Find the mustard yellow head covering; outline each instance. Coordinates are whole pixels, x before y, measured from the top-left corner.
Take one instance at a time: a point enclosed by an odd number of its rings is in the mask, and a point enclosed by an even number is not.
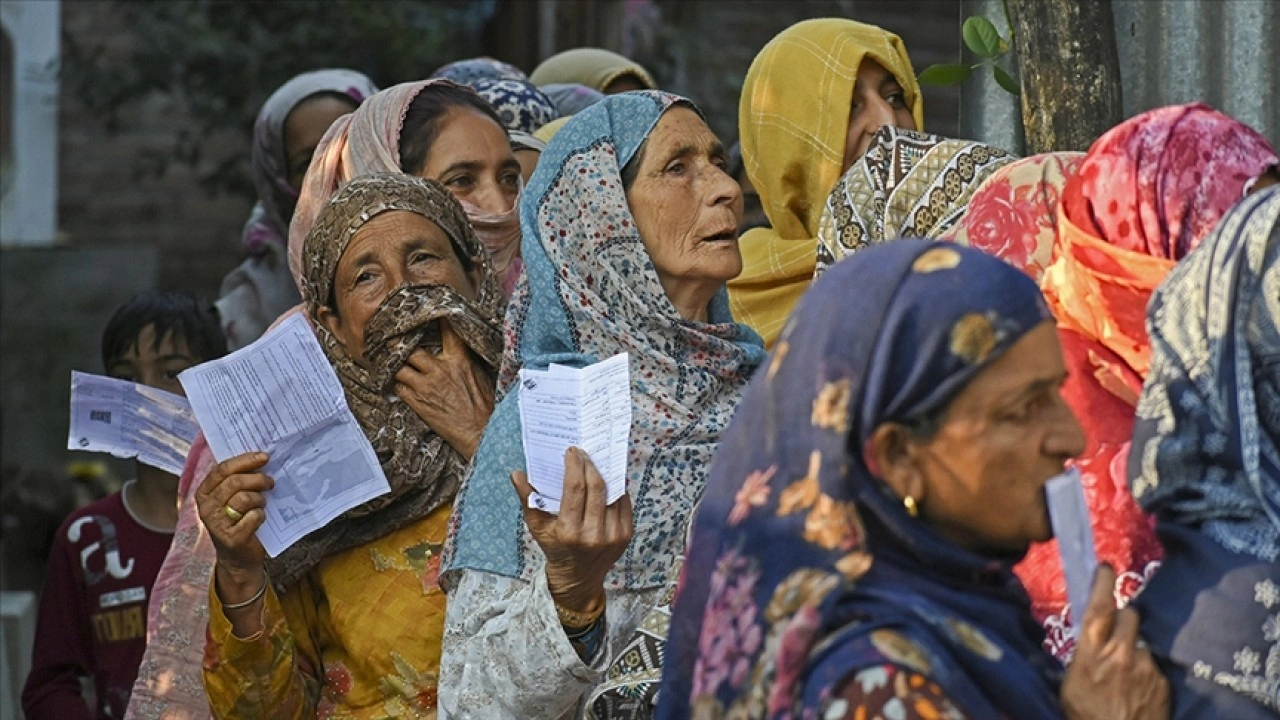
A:
[[[734,319],[755,329],[770,347],[794,305],[812,280],[815,268],[818,221],[827,196],[841,175],[850,110],[858,68],[865,58],[871,58],[892,74],[903,88],[918,130],[923,128],[923,103],[908,54],[900,38],[878,27],[843,19],[816,19],[797,23],[775,36],[755,58],[744,81],[739,110],[739,131],[744,165],[772,227],[752,229],[740,239],[745,270],[728,286]]]
[[[537,86],[571,83],[581,84],[602,92],[616,79],[626,76],[633,77],[648,89],[656,89],[657,85],[646,69],[639,64],[623,56],[604,49],[585,47],[567,50],[547,58],[530,74],[530,81]]]

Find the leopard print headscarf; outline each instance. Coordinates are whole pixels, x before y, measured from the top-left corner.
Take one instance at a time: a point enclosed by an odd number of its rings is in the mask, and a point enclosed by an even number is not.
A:
[[[348,404],[377,453],[392,491],[350,510],[268,562],[268,570],[278,588],[286,588],[328,555],[367,543],[414,522],[453,500],[468,463],[405,404],[393,398],[389,387],[394,376],[416,348],[439,346],[439,321],[445,319],[492,376],[502,356],[502,326],[505,302],[496,276],[459,203],[437,183],[400,174],[380,174],[355,179],[340,188],[320,214],[304,245],[303,260],[306,309],[318,338],[344,388]],[[357,231],[379,213],[397,210],[414,212],[434,222],[447,234],[457,252],[479,266],[481,279],[473,302],[449,287],[432,285],[402,286],[388,296],[365,327],[366,355],[373,372],[358,364],[318,319],[319,308],[329,302],[339,260]]]

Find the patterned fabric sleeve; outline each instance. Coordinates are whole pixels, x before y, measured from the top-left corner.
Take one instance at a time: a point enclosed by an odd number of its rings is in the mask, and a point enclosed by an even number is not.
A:
[[[281,599],[270,586],[265,596],[262,612],[263,631],[244,640],[235,636],[211,582],[209,596],[209,622],[204,663],[204,681],[213,718],[264,718],[297,720],[316,717],[321,687],[318,668],[322,668],[313,636],[292,632],[287,614],[301,613],[307,627],[317,627],[313,623],[317,599],[306,577],[297,584],[297,589]]]
[[[893,664],[884,664],[858,671],[850,676],[827,703],[820,716],[824,718],[854,718],[869,720],[968,720],[968,716],[955,707],[939,686],[921,674]]]

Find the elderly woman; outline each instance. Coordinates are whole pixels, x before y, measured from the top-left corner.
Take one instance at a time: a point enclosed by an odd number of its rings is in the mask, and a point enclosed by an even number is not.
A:
[[[815,273],[818,221],[823,203],[841,175],[869,149],[873,134],[885,124],[910,130],[923,130],[923,102],[906,50],[898,36],[873,26],[839,18],[803,21],[781,32],[755,57],[744,82],[739,111],[739,132],[745,171],[758,194],[771,227],[751,230],[742,237],[743,273],[728,285],[734,316],[760,333],[770,345],[796,302],[808,287]]]
[[[1229,213],[1205,242],[1175,269],[1155,293],[1148,312],[1152,352],[1150,371],[1138,408],[1128,475],[1135,499],[1154,516],[1165,553],[1163,565],[1134,603],[1143,615],[1142,630],[1173,686],[1173,717],[1179,720],[1218,718],[1260,720],[1280,715],[1280,484],[1280,190],[1270,188],[1244,200]]]
[[[392,492],[349,511],[269,560],[254,532],[261,526],[273,481],[261,472],[269,458],[260,452],[227,459],[213,467],[196,494],[201,518],[216,548],[217,566],[209,595],[210,621],[204,681],[216,717],[376,717],[435,716],[436,680],[445,598],[435,581],[451,502],[474,447],[464,438],[469,418],[489,415],[488,392],[501,355],[501,293],[487,258],[457,202],[441,185],[400,175],[376,175],[356,179],[343,186],[323,210],[305,242],[304,309],[346,392],[347,401],[382,462]],[[429,396],[405,375],[409,366],[429,377]],[[434,335],[441,348],[434,357],[425,350]]]
[[[1138,643],[1136,612],[1116,610],[1110,596],[1111,570],[1099,570],[1076,662],[1065,672],[1040,646],[1041,633],[1011,567],[1031,543],[1052,535],[1042,487],[1084,446],[1083,434],[1058,392],[1066,374],[1052,318],[1036,286],[1025,274],[982,252],[940,242],[904,240],[861,251],[823,275],[788,322],[766,368],[754,378],[720,448],[694,528],[673,617],[658,717],[737,718],[1162,718],[1167,712],[1168,689],[1152,658]]]
[[[547,58],[531,73],[529,80],[538,86],[569,84],[580,84],[607,95],[635,90],[656,89],[657,84],[647,70],[639,64],[619,54],[599,48],[582,47],[564,51]]]
[[[350,69],[323,69],[297,75],[275,91],[262,106],[254,125],[251,169],[258,200],[244,228],[242,243],[249,257],[224,278],[216,304],[230,349],[238,349],[257,339],[275,318],[298,302],[297,292],[285,261],[287,231],[302,182],[320,138],[336,118],[349,113],[378,89],[369,78]]]
[[[353,114],[340,118],[321,140],[312,168],[306,176],[290,228],[289,260],[297,283],[303,284],[303,244],[322,207],[341,184],[361,176],[402,170],[436,179],[480,214],[488,207],[491,214],[513,206],[519,189],[519,170],[504,130],[491,107],[472,92],[443,80],[398,85],[375,94]],[[208,718],[208,706],[201,676],[201,658],[209,612],[207,599],[215,561],[214,549],[196,512],[194,492],[215,463],[202,437],[197,438],[179,483],[183,504],[172,547],[163,565],[149,615],[149,641],[128,714],[136,718]],[[455,439],[470,456],[487,420],[487,410],[466,423],[468,413],[455,413],[445,407],[440,428],[458,428]],[[519,244],[513,241],[493,246],[490,261],[514,255]],[[511,236],[505,228],[477,223],[492,241]],[[482,389],[491,404],[492,384]],[[414,383],[426,382],[426,376],[415,376]]]
[[[1135,596],[1158,566],[1161,551],[1150,518],[1142,512],[1128,491],[1127,467],[1135,408],[1150,362],[1151,349],[1144,325],[1150,296],[1176,263],[1193,251],[1259,176],[1277,163],[1276,151],[1253,129],[1202,104],[1158,108],[1130,119],[1098,138],[1062,191],[1051,264],[1040,283],[1058,324],[1069,376],[1062,393],[1086,430],[1087,447],[1076,463],[1083,477],[1099,557],[1117,570],[1116,597],[1123,603]],[[1064,660],[1071,655],[1075,622],[1069,611],[1057,543],[1034,546],[1017,570],[1032,599],[1035,616],[1045,624],[1050,651]]]
[[[741,269],[735,237],[742,206],[738,186],[724,171],[724,149],[689,101],[655,91],[613,95],[574,117],[547,147],[521,205],[526,271],[507,315],[508,341],[499,382],[501,398],[459,499],[442,577],[450,596],[441,679],[442,707],[452,717],[568,718],[577,714],[582,700],[671,579],[683,551],[686,522],[701,493],[707,467],[747,379],[764,356],[758,335],[731,320],[723,285]],[[566,458],[565,497],[558,517],[528,508],[516,380],[520,367],[544,367],[551,363],[580,366],[624,352],[629,356],[633,411],[627,466],[627,496],[608,507],[604,502],[602,482],[590,459],[574,449]]]

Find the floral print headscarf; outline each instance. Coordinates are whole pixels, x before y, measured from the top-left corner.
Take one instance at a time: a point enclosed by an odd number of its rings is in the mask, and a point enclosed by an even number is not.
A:
[[[665,111],[677,104],[692,108],[688,100],[654,90],[612,95],[573,117],[548,145],[520,203],[525,271],[517,284],[506,319],[506,346],[499,376],[499,400],[455,509],[441,577],[447,585],[458,570],[471,569],[532,581],[530,556],[540,551],[528,533],[509,473],[524,466],[516,380],[521,367],[544,368],[551,363],[579,367],[625,352],[629,355],[633,414],[627,464],[628,489],[634,506],[634,539],[606,579],[606,588],[659,588],[669,580],[684,550],[685,528],[703,488],[711,459],[750,375],[765,355],[757,334],[731,320],[724,290],[710,301],[707,323],[685,320],[666,295],[629,208],[621,176],[623,167],[637,154]]]
[[[910,423],[936,416],[975,377],[1027,333],[1052,319],[1035,285],[1025,274],[982,252],[946,243],[906,239],[861,250],[820,277],[787,323],[766,365],[753,379],[717,454],[703,502],[697,514],[672,619],[659,702],[659,718],[822,718],[839,684],[860,669],[895,664],[909,668],[936,684],[967,717],[1062,717],[1056,697],[1060,666],[1040,648],[1040,632],[1008,560],[983,557],[946,540],[922,520],[911,517],[864,457],[864,449],[875,428],[888,421]]]

